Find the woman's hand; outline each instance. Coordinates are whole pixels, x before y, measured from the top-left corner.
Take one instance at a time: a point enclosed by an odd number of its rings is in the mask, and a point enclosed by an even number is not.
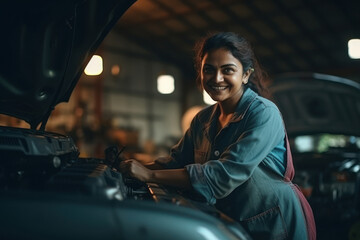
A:
[[[125,160],[120,163],[120,171],[124,174],[137,179],[143,182],[147,182],[150,181],[151,174],[151,170],[147,168],[135,159],[127,159],[129,160]]]
[[[121,162],[120,165],[120,172],[126,175],[137,179],[143,182],[150,182],[160,184],[168,185],[185,189],[190,189],[191,187],[190,179],[188,174],[186,168],[176,169],[156,170],[152,170],[146,167],[138,161],[134,159],[129,159]]]

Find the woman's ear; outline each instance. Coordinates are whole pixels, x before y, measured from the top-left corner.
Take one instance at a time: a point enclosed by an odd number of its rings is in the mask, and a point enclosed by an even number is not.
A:
[[[242,80],[243,84],[247,84],[248,82],[248,80],[252,72],[254,71],[253,68],[251,68],[247,70],[243,75]]]

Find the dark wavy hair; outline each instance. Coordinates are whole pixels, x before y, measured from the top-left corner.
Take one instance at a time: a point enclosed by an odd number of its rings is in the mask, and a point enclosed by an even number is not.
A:
[[[244,87],[246,88],[249,87],[260,95],[263,96],[267,96],[268,92],[264,85],[264,82],[268,81],[268,76],[264,70],[260,66],[248,41],[235,33],[231,32],[220,32],[216,33],[213,33],[203,38],[195,44],[195,68],[197,72],[197,77],[196,82],[198,87],[202,90],[202,86],[200,77],[201,69],[201,64],[204,57],[206,53],[210,52],[211,50],[223,48],[231,52],[233,56],[239,60],[243,67],[243,71],[245,72],[250,69],[253,71],[250,76],[248,82]]]

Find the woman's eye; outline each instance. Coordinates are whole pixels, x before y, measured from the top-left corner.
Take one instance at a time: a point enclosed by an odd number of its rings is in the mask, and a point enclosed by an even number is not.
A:
[[[204,67],[206,68],[203,68],[203,72],[206,73],[211,73],[212,71],[212,69],[208,67]]]
[[[226,74],[230,74],[234,72],[234,69],[230,68],[226,68],[222,71]]]

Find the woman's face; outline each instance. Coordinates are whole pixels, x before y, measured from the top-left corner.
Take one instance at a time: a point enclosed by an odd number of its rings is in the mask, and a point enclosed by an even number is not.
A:
[[[205,54],[201,64],[201,81],[202,85],[205,90],[211,97],[214,101],[223,102],[237,103],[241,97],[243,93],[243,84],[246,84],[250,75],[250,70],[244,73],[242,64],[238,59],[233,56],[231,52],[223,48],[212,50]]]

